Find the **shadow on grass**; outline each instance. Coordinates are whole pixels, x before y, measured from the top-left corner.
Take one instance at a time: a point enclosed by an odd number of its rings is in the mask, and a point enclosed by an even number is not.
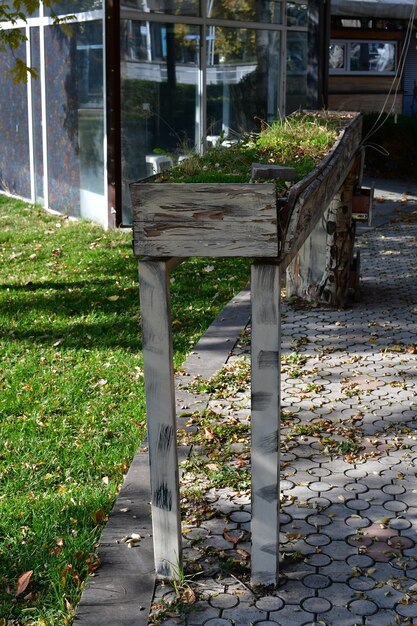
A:
[[[7,336],[10,341],[31,342],[41,346],[50,346],[59,340],[64,348],[83,349],[95,349],[118,348],[135,352],[141,350],[140,305],[138,281],[129,264],[122,274],[123,262],[110,262],[106,271],[113,277],[90,280],[59,281],[43,280],[19,284],[8,283],[0,285],[5,315],[0,335]],[[228,259],[221,266],[222,278],[216,277],[215,271],[200,277],[199,270],[192,266],[189,272],[182,270],[181,275],[175,278],[171,290],[171,300],[174,349],[185,355],[233,295],[233,288],[246,280],[247,269],[242,265],[238,274]],[[225,277],[234,274],[234,284]],[[196,268],[203,267],[204,261],[200,260]],[[121,276],[120,282],[114,279],[117,275]]]

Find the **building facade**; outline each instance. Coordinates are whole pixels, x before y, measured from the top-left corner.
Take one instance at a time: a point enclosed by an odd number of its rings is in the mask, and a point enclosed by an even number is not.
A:
[[[56,5],[60,15],[75,15],[69,28],[54,24],[48,9],[41,4],[39,12],[22,25],[3,24],[5,28],[23,28],[27,41],[17,53],[38,71],[38,79],[29,77],[27,84],[15,84],[8,73],[14,62],[12,54],[0,54],[0,189],[70,216],[92,219],[106,227],[131,223],[129,183],[176,163],[192,151],[203,151],[207,145],[234,141],[241,135],[296,109],[323,105],[323,65],[327,52],[319,31],[328,27],[320,2],[299,0],[125,0],[64,0]]]
[[[369,0],[331,0],[331,33],[329,50],[328,107],[333,109],[356,110],[364,112],[378,112],[383,109],[387,112],[410,115],[417,115],[417,33],[414,21],[416,17],[416,8],[414,0],[383,0],[377,3]]]

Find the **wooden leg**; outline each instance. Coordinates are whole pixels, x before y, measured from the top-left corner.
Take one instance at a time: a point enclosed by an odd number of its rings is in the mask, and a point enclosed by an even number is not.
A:
[[[251,294],[252,298],[252,354],[251,358],[252,394],[251,407],[252,421],[252,450],[251,454],[252,472],[252,585],[277,585],[279,572],[279,440],[280,406],[280,269],[278,265],[258,263],[252,266]]]
[[[166,261],[140,261],[139,266],[139,273],[145,382],[152,505],[152,516],[154,551],[156,573],[159,578],[170,579],[178,577],[179,569],[182,565],[182,549],[179,495],[179,476],[177,452],[174,377],[168,265]]]

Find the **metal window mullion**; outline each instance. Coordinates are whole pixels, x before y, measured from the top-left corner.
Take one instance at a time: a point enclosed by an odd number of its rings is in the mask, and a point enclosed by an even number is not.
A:
[[[193,16],[184,16],[165,14],[153,14],[140,12],[131,10],[122,11],[121,19],[129,19],[137,21],[146,21],[167,24],[175,23],[201,26],[205,24],[222,27],[226,27],[238,29],[240,28],[270,30],[280,30],[284,29],[283,23],[277,24],[246,21],[230,20]]]
[[[30,180],[30,201],[34,204],[36,200],[35,177],[34,139],[33,111],[32,100],[32,77],[30,72],[27,77],[27,105],[28,127],[29,166]],[[31,42],[31,30],[29,26],[26,26],[26,63],[28,67],[32,67]]]
[[[206,148],[207,126],[207,30],[206,9],[206,0],[201,0],[201,13],[203,17],[203,22],[200,28],[200,49],[199,72],[199,99],[200,121],[200,144],[198,152],[204,152]]]
[[[48,152],[47,129],[47,114],[46,91],[46,75],[45,42],[45,26],[43,21],[41,18],[39,26],[40,51],[40,75],[41,101],[42,134],[43,167],[43,184],[44,206],[45,209],[49,209],[49,192],[48,169]],[[42,19],[44,16],[44,7],[42,2],[40,2],[39,11]]]
[[[279,113],[282,117],[286,115],[286,88],[287,82],[286,78],[287,72],[287,28],[285,27],[281,32],[280,45],[280,69],[279,84],[278,105]],[[287,18],[287,11],[286,0],[282,0],[282,22],[286,27]]]
[[[102,90],[103,104],[103,142],[102,146],[103,152],[103,178],[104,200],[104,207],[106,211],[107,219],[106,227],[108,227],[110,221],[108,211],[109,202],[108,183],[108,147],[107,124],[107,90],[106,67],[106,55],[104,50],[106,39],[106,16],[104,6],[105,0],[102,0],[102,47],[103,51],[102,58],[103,86]]]

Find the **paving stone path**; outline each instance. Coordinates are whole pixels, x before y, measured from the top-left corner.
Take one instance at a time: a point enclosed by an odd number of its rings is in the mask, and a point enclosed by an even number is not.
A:
[[[273,592],[256,593],[249,587],[250,525],[250,491],[244,485],[212,487],[208,479],[201,486],[200,516],[191,515],[190,485],[197,490],[197,477],[187,465],[184,470],[184,542],[187,571],[194,572],[193,580],[182,599],[187,611],[178,610],[176,603],[170,604],[176,593],[170,587],[158,584],[154,597],[154,610],[163,626],[182,624],[187,626],[268,625],[382,626],[417,623],[417,406],[416,402],[417,304],[417,223],[397,223],[364,232],[358,240],[361,256],[361,298],[345,311],[283,305],[283,345],[281,459],[281,492],[280,541],[282,546],[280,587]],[[240,392],[237,385],[223,398],[208,398],[209,408],[228,424],[248,424],[250,402],[248,388]],[[228,466],[242,474],[249,471],[248,435],[235,437]],[[249,357],[249,328],[228,361],[231,372],[239,367]],[[206,453],[210,443],[220,448],[214,428],[207,427],[194,448],[194,459]],[[214,454],[203,457],[215,472],[222,459]]]

